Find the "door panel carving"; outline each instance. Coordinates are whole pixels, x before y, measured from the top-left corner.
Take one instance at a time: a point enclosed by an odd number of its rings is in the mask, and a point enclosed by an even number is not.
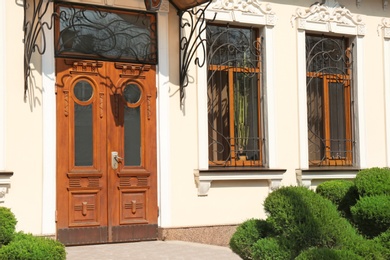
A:
[[[157,239],[157,192],[156,163],[156,120],[154,112],[156,108],[155,67],[150,65],[133,64],[80,60],[56,58],[57,76],[57,189],[57,231],[58,239],[68,245],[146,240]],[[112,166],[112,152],[117,152],[115,170]],[[123,78],[123,72],[128,75]]]

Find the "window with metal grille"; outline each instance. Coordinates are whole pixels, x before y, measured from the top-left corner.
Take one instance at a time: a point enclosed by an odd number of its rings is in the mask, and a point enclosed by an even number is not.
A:
[[[227,25],[207,24],[208,67],[208,122],[209,144],[209,166],[263,166],[263,146],[261,113],[262,99],[261,83],[262,75],[262,45],[258,29],[252,28],[235,27]]]
[[[353,73],[352,45],[349,45],[348,39],[323,36],[306,35],[306,59],[307,95],[309,162],[309,166],[348,166],[353,165],[353,156],[354,144],[352,122],[353,115],[352,98],[352,71]]]

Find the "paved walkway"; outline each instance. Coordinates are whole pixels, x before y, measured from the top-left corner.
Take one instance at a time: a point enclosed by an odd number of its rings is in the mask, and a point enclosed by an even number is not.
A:
[[[124,259],[139,260],[143,259],[152,260],[220,260],[238,260],[241,258],[233,253],[229,248],[225,247],[178,241],[152,241],[148,242],[144,242],[124,243],[99,245],[79,246],[66,247],[67,256],[67,260],[120,260]]]

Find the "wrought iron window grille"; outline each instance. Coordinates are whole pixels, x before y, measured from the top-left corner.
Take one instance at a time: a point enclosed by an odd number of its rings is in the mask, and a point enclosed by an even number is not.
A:
[[[329,165],[332,166],[348,166],[353,164],[354,150],[355,143],[353,127],[354,110],[353,107],[353,83],[353,55],[352,51],[353,45],[348,46],[348,41],[344,38],[335,38],[323,36],[318,36],[308,35],[306,41],[307,65],[307,94],[309,161],[310,165],[315,166]]]
[[[208,69],[207,84],[208,92],[207,96],[208,104],[209,152],[209,160],[210,166],[263,166],[265,162],[265,140],[263,136],[264,118],[261,114],[264,108],[262,85],[263,85],[262,69],[263,65],[263,39],[258,35],[258,31],[253,28],[243,28],[226,25],[215,25],[211,23],[207,28],[207,63]]]

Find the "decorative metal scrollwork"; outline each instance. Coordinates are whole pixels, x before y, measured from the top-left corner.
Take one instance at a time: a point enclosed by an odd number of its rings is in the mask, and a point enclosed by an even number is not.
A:
[[[206,23],[205,14],[206,10],[212,2],[211,0],[206,6],[197,9],[193,8],[188,10],[179,12],[180,22],[180,30],[179,28],[180,36],[180,100],[180,104],[183,105],[184,93],[184,88],[188,86],[189,82],[189,77],[188,73],[189,67],[192,61],[199,67],[203,67],[206,62],[206,40],[204,36],[206,28]],[[203,56],[199,56],[199,48],[202,52]],[[188,31],[185,29],[191,29]],[[184,33],[190,33],[187,35]],[[214,21],[216,14],[213,19]]]
[[[67,4],[59,5],[57,10],[59,19],[58,18],[59,36],[56,45],[56,56],[69,56],[84,58],[104,60],[127,61],[141,63],[157,64],[157,43],[156,20],[155,14],[143,12],[123,12],[114,10],[104,9],[93,6],[87,6]]]
[[[53,26],[53,18],[55,14],[52,14],[50,21],[45,21],[44,18],[49,8],[50,4],[54,0],[23,0],[24,14],[24,21],[23,25],[24,35],[24,85],[24,93],[25,97],[28,89],[28,79],[31,73],[31,68],[30,64],[33,53],[36,51],[41,55],[45,53],[47,45],[45,34],[47,30],[51,30]]]

